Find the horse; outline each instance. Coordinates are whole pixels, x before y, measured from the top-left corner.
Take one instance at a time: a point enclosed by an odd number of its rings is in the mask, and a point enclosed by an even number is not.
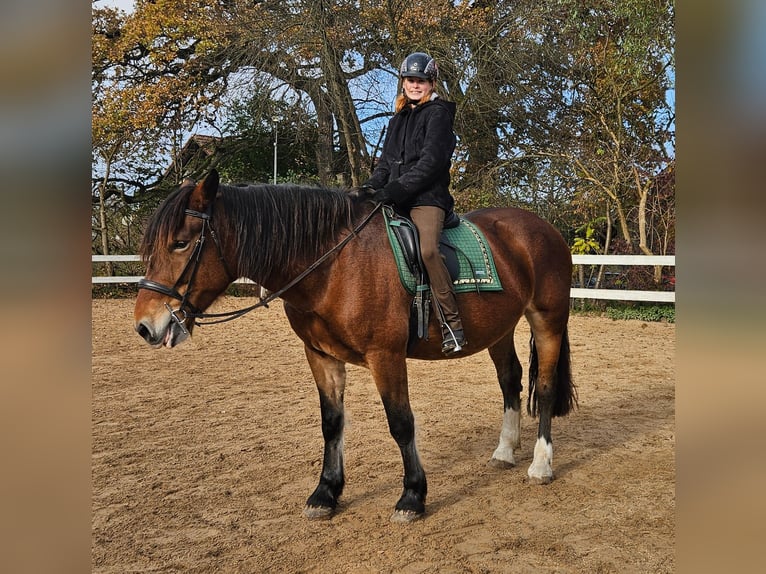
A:
[[[188,338],[202,318],[224,315],[203,313],[237,278],[246,277],[268,290],[270,296],[240,314],[280,297],[291,328],[303,342],[306,357],[318,391],[324,449],[319,484],[307,499],[303,512],[308,519],[331,518],[344,488],[344,398],[347,363],[368,368],[382,400],[390,432],[400,450],[404,471],[402,492],[390,520],[407,523],[424,516],[428,482],[415,445],[414,419],[408,392],[407,359],[442,360],[440,326],[432,313],[427,339],[410,336],[411,295],[401,286],[379,205],[343,189],[290,185],[222,185],[214,169],[199,183],[188,183],[174,190],[148,220],[140,249],[147,273],[140,282],[134,310],[135,330],[150,346],[172,348]],[[495,468],[515,467],[514,450],[520,447],[522,367],[514,345],[514,330],[523,315],[530,326],[529,393],[525,410],[539,421],[533,459],[527,471],[530,483],[547,484],[553,479],[551,419],[569,414],[578,401],[571,374],[568,323],[572,265],[570,251],[558,230],[529,211],[513,208],[485,208],[462,215],[483,232],[492,251],[502,291],[458,293],[457,299],[468,344],[454,357],[463,357],[487,349],[494,364],[503,400],[503,417],[498,445],[487,464]]]

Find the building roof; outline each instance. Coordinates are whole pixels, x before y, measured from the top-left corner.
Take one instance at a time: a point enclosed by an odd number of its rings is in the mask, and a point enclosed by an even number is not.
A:
[[[183,178],[186,174],[186,166],[192,162],[196,163],[201,160],[214,155],[222,143],[224,139],[219,137],[199,134],[193,134],[185,143],[178,154],[177,158],[173,160],[163,173],[163,178],[167,179],[173,176]]]

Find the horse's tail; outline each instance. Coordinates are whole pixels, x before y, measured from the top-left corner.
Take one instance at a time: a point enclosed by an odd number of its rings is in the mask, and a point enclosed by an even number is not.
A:
[[[557,365],[552,416],[564,416],[577,406],[577,392],[571,376],[570,347],[568,337],[568,330],[565,328],[562,338]],[[536,384],[538,376],[538,356],[533,333],[530,338],[529,385],[529,393],[527,405],[527,410],[530,416],[538,416],[538,405]]]

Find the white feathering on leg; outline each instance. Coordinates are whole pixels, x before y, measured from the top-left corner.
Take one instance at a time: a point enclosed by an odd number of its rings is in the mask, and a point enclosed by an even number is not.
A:
[[[552,444],[547,442],[546,438],[540,437],[535,444],[533,461],[528,470],[528,476],[532,482],[544,484],[550,482],[553,477],[552,463],[553,453],[553,449]]]

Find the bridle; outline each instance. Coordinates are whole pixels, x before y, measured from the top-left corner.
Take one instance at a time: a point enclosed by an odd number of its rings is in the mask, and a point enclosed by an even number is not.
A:
[[[138,288],[154,291],[180,301],[179,308],[173,309],[168,303],[164,304],[172,318],[183,332],[189,334],[184,323],[189,317],[195,319],[195,325],[204,325],[220,323],[235,319],[259,307],[267,307],[269,303],[297,284],[313,271],[335,252],[339,250],[364,228],[383,204],[378,203],[352,231],[352,232],[318,259],[281,289],[262,298],[258,303],[239,310],[217,313],[203,313],[187,299],[191,293],[200,263],[206,235],[210,235],[216,246],[219,258],[231,282],[235,278],[226,265],[220,243],[210,221],[212,216],[212,202],[207,212],[201,212],[189,209],[185,210],[186,215],[202,219],[202,229],[191,254],[182,272],[172,287],[145,278],[139,279]],[[178,290],[188,273],[189,277],[186,291],[182,295]],[[197,319],[216,319],[211,321],[201,322]]]
[[[209,234],[216,246],[219,258],[229,278],[233,277],[226,264],[218,237],[210,222],[212,215],[212,204],[206,213],[190,209],[185,209],[185,214],[202,220],[202,229],[187,262],[173,286],[169,287],[158,282],[143,278],[138,281],[138,289],[145,289],[154,291],[180,301],[180,306],[174,310],[168,303],[164,304],[173,319],[186,334],[188,332],[184,324],[188,317],[204,317],[203,313],[189,301],[189,295],[192,293],[206,238]],[[179,291],[179,287],[183,284],[188,274],[187,288],[182,295]]]

